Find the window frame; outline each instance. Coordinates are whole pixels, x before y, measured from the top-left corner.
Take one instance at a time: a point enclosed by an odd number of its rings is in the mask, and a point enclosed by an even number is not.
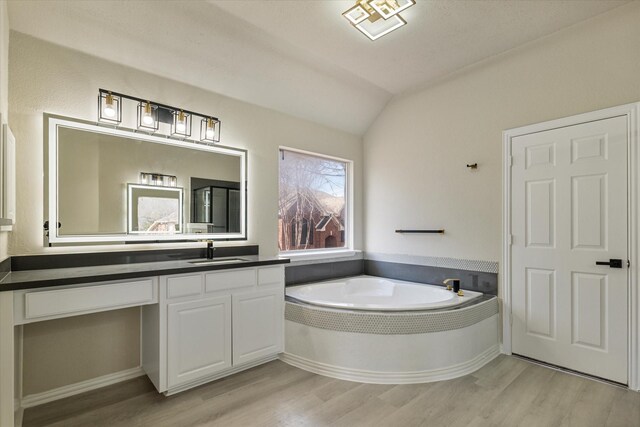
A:
[[[354,243],[354,181],[353,177],[354,171],[354,161],[349,159],[339,157],[311,151],[294,148],[286,146],[279,146],[277,153],[278,157],[278,161],[277,188],[280,189],[280,170],[281,152],[290,152],[344,163],[346,164],[345,183],[345,209],[346,213],[345,224],[345,247],[329,248],[302,249],[283,251],[278,247],[278,252],[280,256],[291,258],[318,259],[342,256],[351,256],[355,254]]]

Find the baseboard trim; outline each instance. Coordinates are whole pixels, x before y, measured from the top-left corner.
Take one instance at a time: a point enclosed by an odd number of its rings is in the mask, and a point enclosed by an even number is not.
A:
[[[120,382],[146,375],[141,367],[134,368],[106,375],[88,380],[76,383],[39,393],[29,395],[22,398],[20,404],[21,408],[29,408],[93,390]]]
[[[469,374],[477,370],[492,360],[500,354],[500,349],[498,345],[494,345],[469,361],[456,365],[444,368],[431,370],[406,372],[379,372],[353,369],[331,365],[314,361],[288,353],[284,353],[279,357],[285,363],[313,373],[338,379],[364,383],[381,384],[406,384],[425,383],[452,379]]]
[[[183,391],[208,383],[228,376],[278,359],[279,355],[275,354],[275,355],[268,356],[242,365],[230,368],[213,375],[171,388],[164,393],[167,397]]]

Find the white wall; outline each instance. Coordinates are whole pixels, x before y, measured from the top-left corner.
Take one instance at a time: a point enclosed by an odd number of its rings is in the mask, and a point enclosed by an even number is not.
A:
[[[365,250],[373,252],[499,261],[501,252],[501,168],[502,130],[640,100],[640,3],[634,2],[620,8],[459,72],[436,85],[395,99],[389,104],[365,136],[364,153],[365,187]],[[444,235],[399,235],[394,233],[395,228],[441,228],[447,229]],[[466,163],[479,163],[478,171],[468,170]]]
[[[355,160],[356,247],[361,248],[362,143],[359,137],[335,130],[149,74],[111,63],[17,33],[11,32],[9,117],[17,142],[17,224],[10,238],[10,255],[108,250],[132,250],[132,246],[44,248],[43,243],[43,112],[95,121],[98,88],[105,88],[220,117],[222,121],[222,144],[248,150],[248,244],[259,244],[261,253],[271,255],[277,254],[278,166],[278,146],[282,145]],[[38,326],[26,325],[24,329],[26,348],[24,372],[25,393],[33,393],[132,367],[137,364],[138,346],[119,345],[136,341],[139,329],[138,318],[126,309],[73,320],[79,324],[92,325],[91,328],[70,333],[66,322],[44,322]],[[99,363],[76,366],[79,353],[88,360],[114,360],[120,363],[109,365],[109,372]],[[167,245],[153,245],[145,248],[161,248]],[[123,330],[123,318],[128,326]],[[46,365],[49,369],[37,369]]]
[[[10,237],[9,251],[13,255],[42,253],[96,251],[96,247],[43,248],[42,226],[43,220],[43,122],[42,113],[46,112],[95,121],[98,88],[105,88],[220,117],[222,121],[222,144],[248,150],[248,219],[248,244],[259,244],[261,253],[272,255],[277,253],[278,146],[283,145],[355,160],[356,208],[355,246],[361,248],[362,143],[359,137],[209,92],[177,82],[135,70],[45,42],[12,31],[10,55],[10,118],[17,141],[17,225]],[[105,250],[122,250],[125,246],[108,246]]]

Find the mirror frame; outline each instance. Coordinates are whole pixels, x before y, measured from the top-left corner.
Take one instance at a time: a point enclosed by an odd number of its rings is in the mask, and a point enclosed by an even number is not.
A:
[[[59,221],[58,207],[58,130],[62,127],[137,140],[208,152],[234,156],[240,159],[240,192],[245,196],[240,198],[240,213],[241,217],[239,233],[182,233],[178,235],[174,234],[124,234],[94,235],[59,235],[57,226],[50,226],[45,241],[46,246],[77,244],[126,243],[148,243],[179,242],[203,240],[247,240],[247,150],[219,145],[199,143],[193,141],[152,134],[127,128],[109,126],[92,122],[49,114],[44,114],[45,170],[44,176],[47,181],[44,186],[47,191],[44,198],[44,205],[45,220],[51,225],[57,225]],[[183,223],[187,217],[183,215]]]

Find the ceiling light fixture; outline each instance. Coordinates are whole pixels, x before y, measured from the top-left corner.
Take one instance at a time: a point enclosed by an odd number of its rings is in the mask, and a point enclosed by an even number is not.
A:
[[[356,0],[356,4],[342,14],[353,26],[364,34],[371,40],[375,40],[403,26],[407,23],[399,14],[401,12],[414,5],[416,0]]]
[[[182,140],[190,139],[195,142],[215,143],[220,142],[220,131],[221,121],[215,117],[166,105],[140,98],[103,89],[99,89],[98,102],[98,123],[121,126],[123,122],[122,110],[128,106],[137,111],[136,124],[138,130],[158,134]],[[192,137],[193,117],[201,119],[200,138]],[[125,116],[125,124],[132,125],[133,117]]]

